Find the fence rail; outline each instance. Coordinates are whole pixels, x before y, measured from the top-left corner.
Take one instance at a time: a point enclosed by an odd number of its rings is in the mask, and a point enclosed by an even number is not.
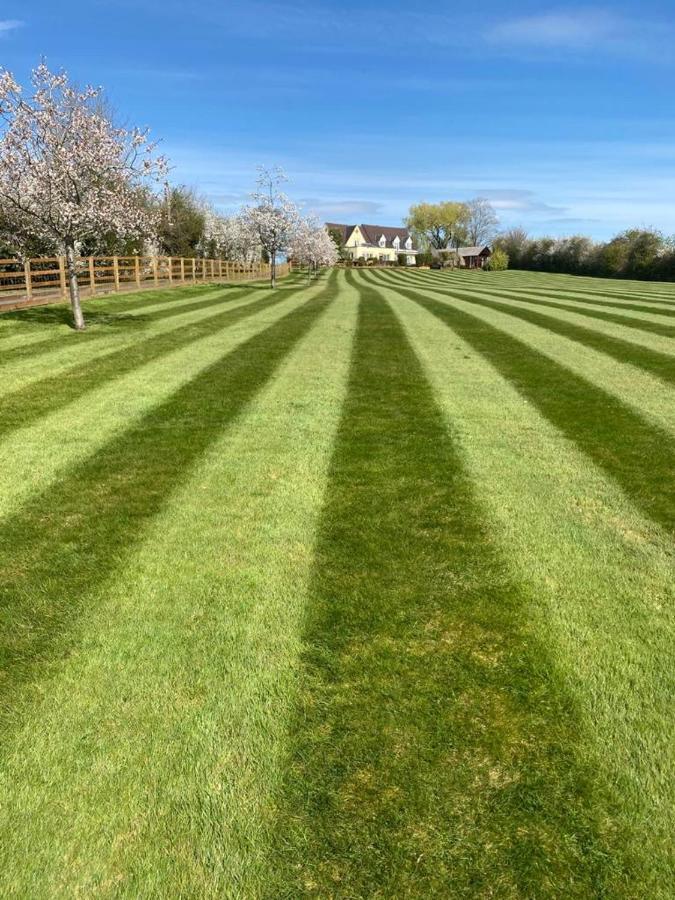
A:
[[[255,280],[269,275],[269,265],[262,263],[245,264],[218,259],[139,256],[107,256],[103,257],[82,257],[78,260],[77,277],[83,299],[105,293],[137,290],[197,283]],[[30,305],[35,305],[69,297],[66,275],[65,256],[23,259],[0,259],[0,311]],[[277,276],[286,275],[290,267],[286,263],[277,265]]]

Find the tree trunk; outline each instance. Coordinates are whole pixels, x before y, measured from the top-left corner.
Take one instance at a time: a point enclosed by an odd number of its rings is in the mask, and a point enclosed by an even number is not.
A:
[[[270,288],[276,288],[276,251],[272,251],[270,254]]]
[[[66,264],[74,326],[77,331],[83,331],[85,328],[85,323],[81,307],[79,287],[77,277],[75,257],[75,247],[72,245],[67,245],[66,250]]]

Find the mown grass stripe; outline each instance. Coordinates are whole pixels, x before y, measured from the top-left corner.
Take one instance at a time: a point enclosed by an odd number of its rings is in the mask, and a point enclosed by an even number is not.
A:
[[[396,292],[429,310],[480,353],[557,427],[622,487],[645,516],[672,533],[675,528],[675,483],[671,475],[675,469],[675,455],[672,439],[668,433],[646,420],[614,396],[510,334],[454,306],[402,287],[395,287]]]
[[[506,277],[506,273],[482,273],[464,274],[455,270],[436,273],[439,277],[460,280],[468,286],[488,285],[503,292],[522,291],[546,295],[593,306],[605,305],[617,310],[628,308],[632,304],[649,303],[645,309],[649,314],[671,316],[674,310],[672,302],[649,295],[644,295],[633,292],[617,296],[610,290],[599,289],[590,292],[579,288],[570,280],[558,282],[548,281],[540,283],[514,277]],[[417,270],[418,275],[425,270]]]
[[[549,308],[572,312],[582,316],[622,325],[642,331],[670,338],[675,337],[675,326],[635,317],[596,310],[592,310],[570,303],[562,303],[542,297],[539,298],[539,302]],[[413,276],[431,283],[436,280],[420,274]],[[491,288],[481,284],[475,284],[474,289],[479,291]],[[511,299],[527,301],[527,297],[514,294]]]
[[[462,339],[416,303],[399,302],[394,305],[432,383],[438,401],[458,434],[478,497],[488,516],[510,569],[527,584],[529,595],[537,599],[531,610],[533,626],[577,697],[589,734],[589,750],[609,777],[635,852],[643,859],[642,881],[632,896],[669,899],[667,887],[673,880],[672,836],[675,831],[675,746],[672,741],[672,678],[663,674],[675,671],[675,647],[672,636],[675,619],[674,545],[670,537],[643,517],[622,490],[573,445]]]
[[[627,296],[625,300],[610,300],[604,299],[604,294],[591,295],[571,289],[549,287],[533,287],[527,282],[512,282],[510,286],[505,287],[494,278],[485,277],[481,279],[482,284],[475,279],[457,274],[439,273],[439,277],[446,279],[449,283],[460,281],[463,286],[474,288],[483,289],[483,285],[491,290],[498,290],[501,295],[508,296],[515,294],[526,296],[531,296],[538,299],[552,299],[561,298],[568,301],[587,305],[593,308],[598,307],[621,311],[636,312],[665,317],[675,317],[675,310],[659,302],[649,305],[634,302],[642,298],[634,296]]]
[[[34,698],[0,768],[0,897],[90,897],[106,893],[108,883],[117,897],[255,898],[266,875],[265,843],[268,836],[271,793],[278,782],[291,703],[316,523],[320,512],[328,465],[346,384],[357,302],[339,275],[339,303],[332,304],[288,354],[262,390],[198,462],[130,551],[128,561],[95,591],[91,611],[78,630],[77,647],[50,669],[48,688]]]
[[[0,399],[0,437],[36,421],[44,415],[73,402],[98,386],[211,334],[216,330],[231,326],[281,303],[306,290],[306,286],[299,285],[293,288],[282,287],[259,298],[170,330],[84,361],[62,372],[34,381]]]
[[[94,316],[88,315],[88,329],[82,333],[70,335],[70,341],[58,332],[38,341],[20,344],[4,351],[0,359],[1,364],[10,363],[17,359],[28,358],[32,359],[52,351],[71,350],[74,354],[80,351],[82,346],[93,343],[105,346],[117,337],[117,330],[129,325],[138,326],[139,334],[130,336],[133,342],[134,336],[141,340],[146,340],[144,330],[149,326],[191,313],[205,310],[249,296],[253,293],[250,288],[238,288],[230,290],[209,291],[207,295],[194,300],[186,298],[180,304],[176,298],[170,305],[157,308],[153,306],[151,312],[112,312],[108,310],[98,310]]]
[[[529,632],[525,612],[527,598],[508,576],[486,529],[462,461],[420,365],[392,308],[364,280],[349,274],[350,283],[358,285],[362,298],[346,403],[336,442],[316,552],[316,568],[305,634],[305,666],[296,721],[291,736],[288,782],[279,807],[277,854],[271,860],[269,897],[341,897],[598,896],[615,884],[623,865],[607,846],[612,825],[600,791],[576,758],[576,745],[583,739],[571,704],[545,654]]]
[[[43,491],[69,467],[95,452],[115,435],[128,428],[154,406],[162,402],[181,386],[222,356],[284,315],[290,306],[282,303],[230,327],[215,330],[197,341],[97,386],[87,393],[84,402],[78,400],[47,413],[35,422],[4,436],[0,442],[0,452],[3,462],[0,472],[0,518],[11,514],[32,495]],[[309,298],[322,288],[319,284],[302,296]],[[292,306],[297,300],[288,301]]]
[[[336,280],[334,274],[320,295],[298,307],[215,362],[133,426],[69,471],[51,490],[32,499],[13,517],[0,523],[0,702],[5,722],[16,697],[16,684],[29,678],[65,646],[70,630],[85,607],[89,590],[108,576],[177,486],[184,482],[196,461],[245,408],[286,356],[334,299]]]
[[[543,283],[546,289],[555,286],[570,287],[576,293],[582,293],[591,296],[607,296],[621,298],[631,298],[640,297],[658,303],[675,304],[675,294],[672,290],[672,284],[668,282],[654,290],[648,290],[649,282],[626,282],[627,288],[623,290],[616,290],[617,281],[594,277],[581,279],[579,276],[559,275],[552,273],[541,273],[539,277],[526,277],[535,274],[522,271],[515,270],[507,272],[491,274],[491,278],[525,284],[539,288]]]
[[[538,311],[489,298],[484,290],[469,293],[455,288],[445,289],[432,288],[433,281],[425,290],[448,297],[455,297],[470,303],[504,312],[513,317],[526,321],[610,356],[620,362],[634,365],[654,375],[669,384],[675,383],[675,357],[657,351],[556,317],[554,313],[547,314],[542,310]]]

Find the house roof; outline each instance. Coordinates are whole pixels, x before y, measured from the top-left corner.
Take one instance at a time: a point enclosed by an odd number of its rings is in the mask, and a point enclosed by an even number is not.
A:
[[[374,246],[379,246],[379,240],[384,235],[387,247],[393,247],[393,241],[398,236],[401,246],[401,250],[405,249],[404,245],[408,238],[412,236],[408,229],[404,227],[396,227],[376,225],[360,224],[358,226],[367,244]],[[330,230],[337,231],[341,236],[344,244],[348,240],[356,225],[352,225],[333,223],[326,223],[326,227]],[[413,248],[415,248],[414,239],[413,237]]]
[[[393,246],[394,239],[398,237],[402,245],[411,235],[407,228],[403,227],[394,227],[374,225],[366,225],[364,224],[360,226],[361,231],[369,244],[377,245],[382,235],[384,235],[387,246]]]
[[[479,256],[485,251],[491,252],[488,245],[480,245],[482,246],[460,247],[457,250],[458,255],[465,257]]]
[[[339,233],[343,243],[347,243],[346,242],[355,227],[354,225],[350,225],[334,223],[326,223],[326,228],[330,231],[335,231]]]

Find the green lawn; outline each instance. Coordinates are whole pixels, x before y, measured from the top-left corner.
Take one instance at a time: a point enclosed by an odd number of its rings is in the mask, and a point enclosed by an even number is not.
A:
[[[86,334],[73,333],[63,306],[0,315],[0,896],[22,898],[528,898],[672,898],[675,879],[673,545],[675,526],[675,286],[527,273],[463,273],[356,269],[325,274],[311,284],[294,274],[274,292],[261,284],[193,287],[90,301]]]

